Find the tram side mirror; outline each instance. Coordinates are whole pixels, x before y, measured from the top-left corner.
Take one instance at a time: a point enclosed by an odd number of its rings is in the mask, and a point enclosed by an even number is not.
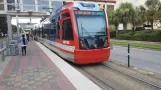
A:
[[[63,24],[63,20],[59,20],[59,25],[62,26]]]
[[[59,36],[62,37],[63,35],[63,29],[62,31],[63,27],[63,20],[59,20],[59,27],[60,25]]]

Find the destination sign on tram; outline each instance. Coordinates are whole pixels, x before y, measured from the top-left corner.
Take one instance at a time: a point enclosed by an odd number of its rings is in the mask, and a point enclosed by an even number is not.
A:
[[[75,11],[75,14],[78,15],[104,15],[104,12],[100,11],[96,12],[97,11]]]

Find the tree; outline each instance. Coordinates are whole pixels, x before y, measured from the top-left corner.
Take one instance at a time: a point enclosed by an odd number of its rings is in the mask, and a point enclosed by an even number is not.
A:
[[[115,14],[119,20],[121,24],[122,23],[123,23],[124,29],[125,31],[126,29],[127,23],[132,22],[132,19],[133,21],[135,11],[133,6],[132,3],[125,2],[127,3],[121,3],[121,4],[117,10],[116,8]]]
[[[158,12],[160,8],[161,2],[160,4],[160,0],[147,0],[145,3],[145,4],[147,8],[146,12],[146,16],[147,22],[148,20],[151,24],[151,27],[153,31],[153,25],[154,21],[158,18],[157,15]]]
[[[115,29],[114,29],[116,33],[116,37],[117,37],[118,29],[119,22],[120,22],[116,15],[116,11],[110,10],[107,11],[108,17],[108,21],[110,26],[114,25],[115,27]]]
[[[0,28],[2,33],[6,34],[7,32],[7,25],[6,18],[2,17],[0,19]]]
[[[17,31],[17,26],[16,25],[12,25],[12,29],[13,33],[16,33]]]
[[[135,8],[134,17],[132,19],[133,28],[137,27],[136,26],[141,24],[145,22],[146,20],[145,16],[146,14],[146,9],[142,6],[137,7]]]
[[[115,27],[116,29],[120,21],[119,20],[117,16],[116,15],[116,11],[110,11],[106,12],[108,13],[108,20],[110,25],[114,25]]]

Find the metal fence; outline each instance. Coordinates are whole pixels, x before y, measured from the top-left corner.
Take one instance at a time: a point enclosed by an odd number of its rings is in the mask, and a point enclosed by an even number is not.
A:
[[[19,53],[18,45],[16,46],[16,49],[14,45],[11,45],[11,42],[13,42],[13,41],[16,42],[17,41],[18,42],[19,39],[18,36],[13,37],[13,40],[9,41],[8,40],[4,40],[0,42],[0,61],[5,61],[5,57],[11,55],[13,56],[13,55],[18,55]],[[16,50],[18,50],[18,51],[16,52],[16,54],[13,53],[13,48],[15,48]],[[14,46],[14,47],[13,46]]]
[[[7,56],[7,49],[8,43],[5,41],[1,42],[0,43],[0,61],[4,61],[5,59],[6,54]]]

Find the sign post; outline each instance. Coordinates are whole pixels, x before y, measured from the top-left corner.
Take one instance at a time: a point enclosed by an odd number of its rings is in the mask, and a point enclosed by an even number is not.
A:
[[[130,67],[130,44],[128,44],[128,67]]]

